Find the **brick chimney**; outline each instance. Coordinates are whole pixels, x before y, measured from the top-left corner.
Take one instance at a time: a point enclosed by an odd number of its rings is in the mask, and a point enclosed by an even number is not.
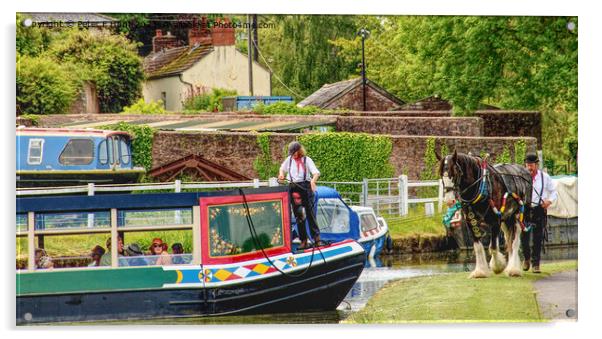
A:
[[[213,26],[211,31],[213,40],[213,46],[228,46],[235,45],[236,42],[235,37],[235,29],[230,22],[229,18],[223,18],[217,21],[215,26]]]
[[[164,49],[168,49],[172,48],[177,47],[178,43],[177,42],[177,37],[173,35],[169,32],[164,36],[161,29],[156,29],[156,35],[152,38],[153,52],[155,53],[159,52]]]
[[[188,38],[189,46],[198,45],[212,45],[212,38],[210,30],[208,29],[206,17],[203,17],[202,16],[200,26],[195,19],[193,23],[193,28],[189,29],[188,34]]]

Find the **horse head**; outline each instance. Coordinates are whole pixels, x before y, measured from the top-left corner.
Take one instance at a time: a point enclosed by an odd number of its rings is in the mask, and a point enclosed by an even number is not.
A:
[[[479,173],[481,163],[480,159],[475,157],[454,151],[454,153],[444,157],[436,156],[439,160],[439,175],[443,181],[444,191],[444,201],[449,204],[461,197],[466,193],[470,194],[472,190],[476,189],[474,186],[480,175]]]

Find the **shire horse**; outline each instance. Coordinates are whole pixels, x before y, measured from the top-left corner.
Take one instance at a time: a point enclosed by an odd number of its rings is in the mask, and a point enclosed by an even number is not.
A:
[[[439,162],[439,174],[442,179],[445,191],[444,199],[447,203],[456,200],[461,203],[463,215],[474,240],[473,246],[476,259],[476,266],[468,278],[484,278],[489,276],[492,270],[496,275],[503,271],[509,276],[521,276],[520,258],[518,253],[520,246],[520,233],[525,230],[524,219],[526,204],[531,201],[532,189],[532,179],[527,169],[522,166],[514,164],[500,164],[493,166],[487,163],[487,156],[482,158],[460,153],[454,151],[453,155],[448,155],[443,158],[437,155]],[[490,249],[491,259],[488,267],[485,251],[481,241],[484,234],[480,227],[484,223],[491,234]],[[500,251],[498,242],[500,230],[504,231],[508,264],[505,257]]]

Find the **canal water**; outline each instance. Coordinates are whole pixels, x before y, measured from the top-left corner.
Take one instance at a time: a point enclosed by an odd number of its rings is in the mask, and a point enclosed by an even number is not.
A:
[[[474,267],[474,255],[472,250],[456,250],[445,252],[383,256],[375,260],[368,261],[360,277],[336,311],[326,312],[298,313],[240,316],[179,318],[175,319],[161,319],[88,323],[85,324],[112,325],[140,325],[144,324],[165,325],[235,324],[305,324],[309,323],[326,324],[337,323],[364,307],[371,297],[386,284],[392,281],[414,277],[456,272],[470,272]],[[577,246],[549,248],[542,255],[542,263],[563,260],[577,259]]]

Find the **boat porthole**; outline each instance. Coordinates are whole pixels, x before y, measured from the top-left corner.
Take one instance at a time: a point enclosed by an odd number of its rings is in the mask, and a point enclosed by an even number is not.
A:
[[[25,313],[23,316],[24,320],[27,321],[31,321],[33,317],[31,313],[27,312],[29,313]]]

